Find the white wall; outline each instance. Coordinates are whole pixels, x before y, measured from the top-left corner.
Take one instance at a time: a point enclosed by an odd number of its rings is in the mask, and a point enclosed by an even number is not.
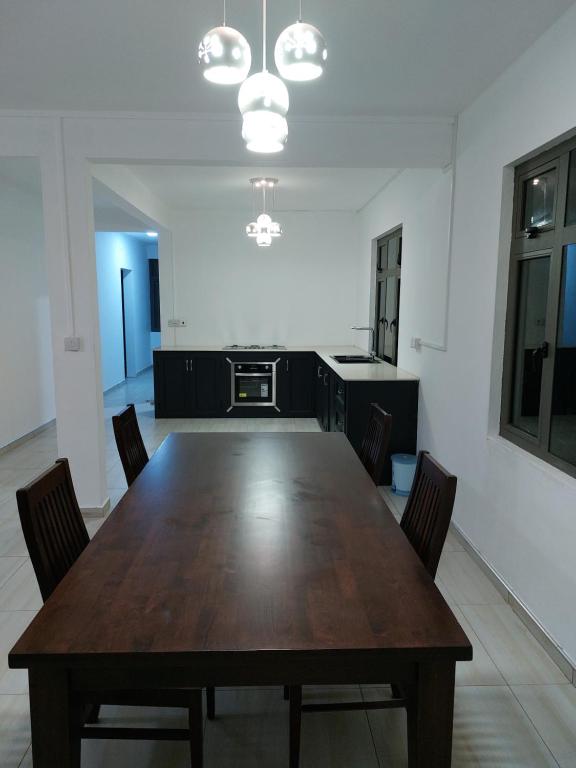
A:
[[[443,286],[434,282],[428,268],[421,270],[417,263],[423,254],[427,264],[445,264],[447,249],[446,228],[449,209],[448,176],[425,172],[403,173],[364,214],[362,235],[365,271],[369,262],[369,237],[401,222],[405,224],[404,279],[400,323],[400,365],[421,375],[420,447],[429,449],[459,477],[455,516],[458,525],[519,598],[570,657],[576,661],[576,625],[573,608],[576,579],[574,544],[576,537],[576,481],[498,437],[504,328],[511,221],[512,171],[506,166],[576,127],[576,100],[566,97],[573,92],[573,74],[576,69],[576,7],[574,7],[460,117],[457,150],[452,273],[447,354],[424,348],[420,353],[409,348],[410,336],[420,336],[433,341],[442,328]],[[428,178],[423,192],[418,182]],[[359,298],[365,308],[366,294]]]
[[[0,448],[52,420],[55,416],[54,392],[50,316],[45,260],[42,203],[39,178],[40,171],[38,161],[23,158],[11,161],[12,169],[15,163],[27,165],[26,175],[32,180],[34,176],[38,177],[35,185],[29,188],[2,176],[4,161],[0,160],[0,326],[3,330],[0,342]]]
[[[173,217],[172,225],[175,287],[175,315],[186,320],[188,326],[175,332],[175,344],[189,343],[225,345],[235,343],[320,344],[350,344],[354,336],[349,327],[355,323],[356,271],[358,262],[356,216],[352,213],[279,213],[275,216],[284,227],[284,235],[267,248],[260,248],[244,234],[251,212],[197,212],[181,212]]]
[[[98,295],[101,341],[102,382],[104,392],[124,380],[124,355],[122,313],[121,269],[131,270],[125,283],[127,328],[126,337],[128,375],[135,375],[152,364],[151,348],[148,255],[146,244],[132,236],[116,232],[96,232],[96,253],[98,280]]]

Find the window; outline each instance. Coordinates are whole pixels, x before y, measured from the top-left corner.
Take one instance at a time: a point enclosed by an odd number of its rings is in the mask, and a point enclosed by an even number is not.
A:
[[[400,294],[400,284],[402,245],[402,228],[384,236],[377,241],[377,255],[375,285],[375,346],[377,357],[393,365],[397,365],[398,343],[398,325]]]
[[[501,434],[532,453],[576,477],[576,140],[570,140],[516,169],[513,234],[511,251],[501,423]]]

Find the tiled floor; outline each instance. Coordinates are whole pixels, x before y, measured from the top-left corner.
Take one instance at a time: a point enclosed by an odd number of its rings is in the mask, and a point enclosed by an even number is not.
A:
[[[104,393],[104,402],[105,406],[121,406],[129,403],[140,404],[148,403],[153,400],[153,369],[150,367],[139,374],[135,377],[127,378],[123,382]]]
[[[458,665],[453,756],[454,768],[536,768],[556,766],[576,768],[576,691],[544,652],[453,535],[449,534],[436,581],[474,645],[474,662]],[[0,454],[0,764],[2,768],[32,767],[26,674],[7,669],[6,653],[42,604],[18,523],[14,494],[17,487],[32,478],[56,457],[55,433],[52,428],[9,453]],[[206,768],[286,767],[287,710],[279,689],[217,690],[218,719],[205,725]],[[303,719],[302,768],[398,768],[407,766],[404,713],[397,711],[307,714]],[[190,764],[185,744],[154,743],[84,742],[82,768],[184,768]],[[181,420],[156,422],[149,406],[138,408],[143,437],[151,453],[170,431],[318,431],[314,420]],[[107,407],[107,464],[111,501],[114,506],[127,489],[112,436],[110,418],[118,407]],[[182,721],[182,712],[147,711],[105,708],[103,718],[142,723],[148,718]],[[324,691],[324,697],[362,696],[367,700],[382,693],[377,687]],[[404,500],[381,491],[398,518],[402,512]],[[102,520],[89,520],[88,527],[93,536]]]

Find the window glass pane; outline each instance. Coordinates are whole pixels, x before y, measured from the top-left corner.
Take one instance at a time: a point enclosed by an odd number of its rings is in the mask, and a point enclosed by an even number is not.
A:
[[[389,241],[388,252],[388,256],[387,265],[388,269],[393,269],[400,265],[400,237],[394,238]]]
[[[512,424],[533,436],[538,436],[538,428],[543,360],[541,347],[545,340],[545,333],[550,257],[545,257],[521,261],[519,267],[518,305],[512,400]]]
[[[555,190],[556,192],[556,170],[552,169],[533,177],[524,182],[524,210],[523,229],[534,228],[550,228],[553,224]]]
[[[567,226],[576,224],[576,151],[571,151],[570,156],[568,184],[566,211],[566,220],[565,222]]]
[[[558,337],[555,355],[550,441],[550,453],[576,466],[576,245],[572,244],[564,248],[558,324]]]

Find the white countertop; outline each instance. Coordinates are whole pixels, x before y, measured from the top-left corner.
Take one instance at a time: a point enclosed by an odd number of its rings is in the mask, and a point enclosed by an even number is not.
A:
[[[344,381],[370,381],[374,382],[385,381],[417,381],[418,377],[404,370],[383,362],[379,364],[361,364],[355,363],[347,364],[339,363],[332,359],[332,355],[348,355],[369,354],[364,350],[354,346],[288,346],[284,350],[265,348],[252,351],[260,353],[267,352],[274,354],[281,354],[285,352],[314,352]],[[221,352],[248,353],[252,350],[226,350],[219,346],[182,345],[176,346],[165,345],[154,351],[173,352]]]

